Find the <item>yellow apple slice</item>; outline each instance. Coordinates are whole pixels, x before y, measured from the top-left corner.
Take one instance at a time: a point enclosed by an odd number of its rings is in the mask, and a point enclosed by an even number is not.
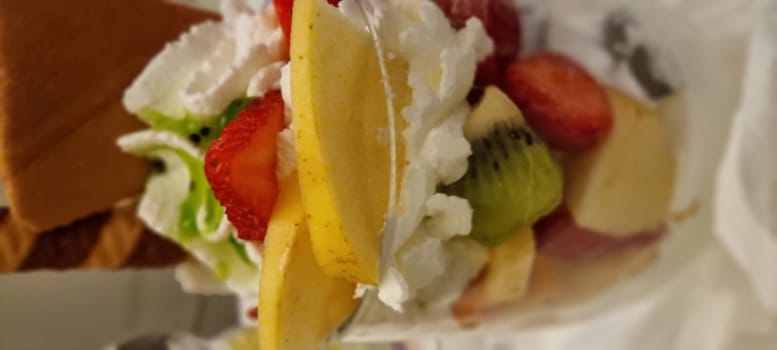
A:
[[[565,186],[569,210],[577,223],[582,227],[617,237],[630,236],[656,227],[667,220],[674,185],[675,161],[667,131],[656,113],[632,98],[610,88],[608,96],[613,109],[614,125],[609,135],[597,146],[573,157],[565,170],[566,181]]]
[[[481,275],[460,297],[453,306],[452,311],[457,320],[461,323],[467,325],[477,321],[479,317],[494,309],[517,302],[523,298],[529,290],[530,279],[536,256],[536,248],[533,231],[529,228],[513,235],[508,240],[489,250],[489,261]]]
[[[375,284],[378,278],[379,242],[389,203],[390,176],[392,167],[390,154],[389,124],[386,97],[377,53],[367,32],[355,25],[335,8],[323,0],[301,0],[294,3],[291,46],[291,84],[297,163],[313,248],[317,260],[328,274],[355,282]],[[386,60],[388,75],[393,78],[406,76],[406,64],[397,59]],[[393,88],[393,96],[411,96],[405,83]],[[394,104],[401,110],[402,97],[396,97]]]
[[[264,246],[258,311],[259,317],[259,338],[260,348],[264,350],[303,350],[316,349],[335,328],[340,324],[355,310],[356,302],[353,297],[355,284],[326,275],[314,258],[296,174],[292,174],[280,187],[281,192],[269,224]]]
[[[492,248],[489,254],[489,261],[483,281],[486,303],[495,305],[520,299],[527,291],[535,254],[535,248],[534,235],[531,229],[527,229],[515,235],[497,247]]]

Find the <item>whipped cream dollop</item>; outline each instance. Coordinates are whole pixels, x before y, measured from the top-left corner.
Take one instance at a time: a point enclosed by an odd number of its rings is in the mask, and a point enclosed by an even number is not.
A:
[[[468,235],[471,229],[472,208],[465,199],[437,192],[437,185],[453,183],[465,174],[471,149],[463,134],[463,126],[470,112],[470,107],[466,99],[474,80],[477,63],[492,52],[493,45],[479,20],[471,18],[461,30],[455,30],[441,10],[432,1],[372,1],[372,15],[365,19],[350,1],[341,2],[342,12],[356,21],[368,21],[374,29],[388,59],[399,56],[408,62],[408,84],[412,89],[412,102],[400,112],[407,125],[402,135],[406,144],[408,163],[404,171],[400,196],[401,209],[397,215],[388,216],[384,235],[379,299],[399,312],[405,303],[415,301],[428,306],[449,304],[459,295],[485,264],[487,257],[486,250],[475,241],[456,238]]]
[[[125,93],[123,102],[129,112],[138,113],[146,107],[174,118],[189,114],[207,120],[221,113],[235,98],[243,96],[261,96],[267,91],[279,87],[283,35],[272,7],[256,13],[234,9],[225,10],[225,19],[220,22],[205,22],[194,26],[175,42],[167,44],[163,51],[152,60]]]
[[[125,92],[123,101],[126,109],[150,124],[151,128],[121,137],[117,143],[125,151],[153,159],[159,169],[150,176],[138,207],[138,215],[148,226],[184,247],[233,292],[243,295],[256,295],[258,291],[261,248],[258,244],[239,240],[223,209],[212,194],[204,174],[204,156],[207,149],[206,137],[214,138],[229,118],[234,118],[250,97],[261,97],[267,92],[281,88],[280,80],[285,63],[282,56],[283,34],[271,5],[261,9],[240,0],[221,1],[222,21],[207,21],[194,26],[177,40],[168,44],[149,64]],[[188,265],[181,266],[176,276],[188,290],[209,293],[224,290],[214,285],[214,279]],[[286,128],[278,137],[279,175],[282,179],[294,171],[295,164],[289,117]],[[192,137],[191,130],[209,130]]]

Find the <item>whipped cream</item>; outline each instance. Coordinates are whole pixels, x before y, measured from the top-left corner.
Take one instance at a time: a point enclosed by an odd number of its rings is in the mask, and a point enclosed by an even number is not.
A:
[[[389,58],[399,56],[409,62],[408,83],[413,93],[412,103],[401,111],[408,126],[403,132],[408,158],[400,191],[401,213],[387,218],[383,247],[383,263],[378,295],[383,302],[398,311],[402,311],[404,304],[414,300],[428,306],[453,302],[486,262],[486,250],[474,241],[453,239],[470,234],[472,210],[465,199],[436,192],[437,185],[453,183],[466,173],[471,147],[463,135],[463,125],[470,112],[466,97],[473,84],[477,63],[492,52],[493,45],[479,20],[471,18],[461,30],[456,31],[439,8],[431,1],[397,1],[387,2],[373,1],[374,17],[366,19],[378,34],[380,43]],[[341,2],[342,12],[352,18],[355,24],[365,20],[349,0]]]
[[[209,121],[220,113],[236,98],[263,94],[274,82],[271,78],[279,79],[281,66],[272,64],[280,61],[283,35],[272,8],[268,8],[256,14],[242,12],[232,13],[221,22],[206,22],[193,27],[175,42],[169,44],[153,59],[125,93],[123,103],[129,112],[138,113],[145,108],[150,108],[172,118],[181,117],[188,114]]]

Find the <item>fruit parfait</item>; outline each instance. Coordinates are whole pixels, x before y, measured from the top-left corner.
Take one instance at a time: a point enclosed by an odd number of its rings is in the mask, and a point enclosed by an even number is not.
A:
[[[655,98],[674,91],[647,68],[644,51],[629,47],[625,28],[604,46],[636,63],[617,65],[613,75],[594,73],[576,57],[552,48],[553,36],[523,22],[534,22],[514,2],[502,0],[294,0],[278,0],[259,10],[235,0],[222,2],[223,21],[198,24],[158,55],[125,93],[125,106],[149,125],[148,129],[120,138],[121,148],[150,159],[157,172],[149,178],[138,213],[151,227],[185,247],[234,291],[257,299],[261,349],[314,349],[337,329],[349,340],[398,339],[492,322],[497,317],[526,314],[534,308],[572,303],[589,297],[647,265],[656,255],[658,242],[665,236],[675,173],[675,160],[666,126],[652,106]],[[625,67],[634,71],[624,84],[615,79]],[[654,90],[633,89],[648,80]],[[204,274],[188,271],[186,281]]]
[[[667,234],[676,173],[676,158],[667,124],[657,107],[676,94],[677,82],[661,76],[667,68],[657,61],[660,52],[634,35],[638,27],[627,11],[620,8],[596,20],[596,34],[569,31],[563,20],[547,18],[541,3],[518,7],[521,2],[494,0],[439,0],[427,1],[361,1],[364,18],[340,8],[349,19],[362,19],[374,40],[397,129],[397,202],[388,213],[382,236],[379,277],[376,287],[367,287],[363,303],[342,334],[353,341],[423,336],[431,331],[451,331],[498,324],[528,325],[548,318],[548,309],[572,307],[602,294],[621,281],[640,272],[659,256],[659,244]]]

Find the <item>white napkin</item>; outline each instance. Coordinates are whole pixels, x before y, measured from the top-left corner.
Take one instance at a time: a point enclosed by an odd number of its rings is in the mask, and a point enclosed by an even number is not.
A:
[[[720,239],[744,270],[753,285],[760,300],[772,311],[777,313],[777,43],[774,39],[777,34],[777,2],[770,0],[764,8],[755,25],[750,44],[747,66],[742,93],[742,102],[731,129],[730,144],[721,167],[717,186],[716,211],[716,228]]]

